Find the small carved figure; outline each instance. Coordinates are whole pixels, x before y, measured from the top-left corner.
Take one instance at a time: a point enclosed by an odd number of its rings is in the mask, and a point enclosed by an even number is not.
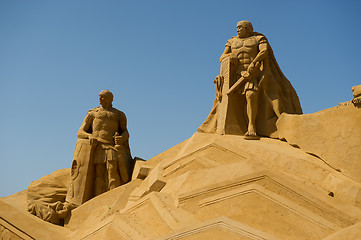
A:
[[[245,135],[245,139],[259,139],[258,135],[265,136],[270,136],[276,131],[275,124],[278,118],[283,112],[300,114],[302,111],[297,94],[287,79],[281,71],[276,61],[271,48],[265,36],[259,33],[253,32],[253,28],[251,23],[247,21],[240,21],[237,25],[237,36],[227,41],[224,51],[220,58],[221,64],[221,74],[215,79],[217,95],[211,113],[199,129],[200,132],[217,132],[223,134],[236,134]]]
[[[66,201],[76,205],[79,205],[93,197],[115,188],[130,181],[133,168],[134,162],[131,156],[128,142],[129,134],[126,125],[126,117],[124,113],[112,107],[113,95],[109,90],[102,90],[99,95],[99,102],[101,106],[90,110],[87,114],[78,132],[78,140],[74,154],[74,158],[72,166],[71,181],[68,191]]]

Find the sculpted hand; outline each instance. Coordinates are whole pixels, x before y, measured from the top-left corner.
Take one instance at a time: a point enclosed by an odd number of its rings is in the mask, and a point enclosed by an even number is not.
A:
[[[89,136],[90,145],[94,148],[95,148],[98,143],[98,141],[95,137],[91,136]]]
[[[243,78],[247,80],[250,79],[250,75],[251,76],[249,72],[247,71],[246,73],[245,71],[242,75]]]
[[[260,72],[260,63],[258,62],[254,64],[253,61],[249,66],[247,70],[247,73],[248,71],[249,75],[252,75],[258,72],[259,70]]]
[[[222,99],[222,89],[223,85],[224,77],[220,75],[219,74],[213,82],[215,83],[216,93],[216,97],[218,101],[221,101]]]
[[[121,145],[124,141],[124,139],[122,135],[121,137],[117,131],[114,136],[113,136],[115,144],[116,145]]]
[[[116,136],[114,137],[115,145],[121,145],[124,141],[123,137],[121,136]]]
[[[255,66],[253,62],[248,66],[247,72],[248,71],[249,74],[253,74],[255,71]]]
[[[248,66],[248,70],[247,71],[251,74],[253,74],[259,71],[260,71],[261,64],[258,62],[254,63],[252,63]]]

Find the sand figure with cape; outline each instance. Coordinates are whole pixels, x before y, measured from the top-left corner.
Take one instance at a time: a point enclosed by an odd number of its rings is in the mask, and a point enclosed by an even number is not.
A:
[[[237,24],[237,30],[238,36],[227,41],[226,48],[220,59],[221,63],[220,75],[214,80],[216,87],[216,97],[211,112],[203,124],[199,127],[198,131],[202,132],[243,135],[248,139],[256,139],[260,136],[277,137],[276,130],[276,122],[282,113],[297,114],[302,114],[299,98],[291,84],[281,71],[266,37],[262,34],[253,31],[251,23],[247,21],[242,21]]]

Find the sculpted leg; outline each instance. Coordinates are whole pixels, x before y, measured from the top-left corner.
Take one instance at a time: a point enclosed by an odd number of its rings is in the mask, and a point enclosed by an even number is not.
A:
[[[246,92],[247,110],[247,114],[249,122],[248,125],[248,131],[244,134],[247,136],[257,136],[256,129],[256,125],[255,125],[258,108],[258,100],[257,91],[251,90],[247,90]]]
[[[106,168],[105,164],[95,164],[95,196],[97,196],[105,192],[106,191],[106,187],[105,178]]]
[[[118,171],[118,164],[116,160],[110,160],[112,161],[107,161],[107,165],[108,179],[108,190],[111,190],[121,185],[120,181],[120,177]]]

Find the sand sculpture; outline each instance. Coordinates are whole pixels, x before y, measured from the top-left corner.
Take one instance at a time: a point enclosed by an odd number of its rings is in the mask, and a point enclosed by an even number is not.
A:
[[[220,74],[214,81],[216,88],[216,97],[211,112],[203,124],[199,127],[199,132],[245,135],[245,139],[259,139],[258,135],[263,136],[273,136],[276,131],[275,123],[282,113],[301,114],[302,111],[298,97],[294,89],[288,79],[284,76],[277,63],[272,50],[266,37],[262,34],[253,31],[252,24],[248,21],[240,21],[237,25],[237,36],[227,41],[224,53],[220,56],[221,67]]]
[[[103,91],[100,95],[101,107],[89,111],[79,131],[72,168],[59,170],[31,183],[28,189],[13,195],[0,199],[0,239],[22,239],[83,240],[108,239],[137,240],[216,240],[220,239],[241,240],[350,240],[361,239],[361,147],[361,112],[360,107],[361,85],[353,87],[353,99],[338,106],[315,113],[302,115],[296,92],[280,71],[265,36],[250,31],[250,23],[242,21],[238,25],[239,35],[248,33],[247,37],[229,41],[221,58],[221,75],[216,78],[216,100],[212,111],[200,131],[183,142],[148,160],[131,160],[124,114],[111,107],[111,94]],[[25,210],[31,207],[36,217]],[[89,159],[94,159],[94,164],[87,164]],[[246,46],[238,48],[231,44]],[[239,57],[231,58],[232,53]],[[259,139],[254,142],[247,139]]]
[[[60,224],[70,211],[92,198],[126,183],[130,181],[131,175],[133,170],[134,162],[131,156],[128,139],[129,139],[129,133],[126,126],[127,122],[126,117],[124,113],[112,107],[113,95],[109,90],[102,90],[99,95],[99,102],[101,106],[93,109],[89,110],[79,130],[71,169],[70,180],[67,185],[62,184],[55,179],[45,180],[38,183],[32,183],[28,191],[28,210],[33,214],[49,222]],[[37,194],[39,192],[45,192],[41,195]]]
[[[109,90],[103,90],[99,95],[99,99],[100,107],[90,110],[87,114],[78,132],[78,139],[74,155],[74,159],[72,165],[71,180],[66,200],[71,203],[79,205],[93,197],[126,183],[130,181],[133,165],[128,140],[130,136],[126,127],[127,121],[124,113],[112,107],[113,95]],[[86,163],[92,163],[87,166]],[[83,172],[82,167],[86,170]]]

